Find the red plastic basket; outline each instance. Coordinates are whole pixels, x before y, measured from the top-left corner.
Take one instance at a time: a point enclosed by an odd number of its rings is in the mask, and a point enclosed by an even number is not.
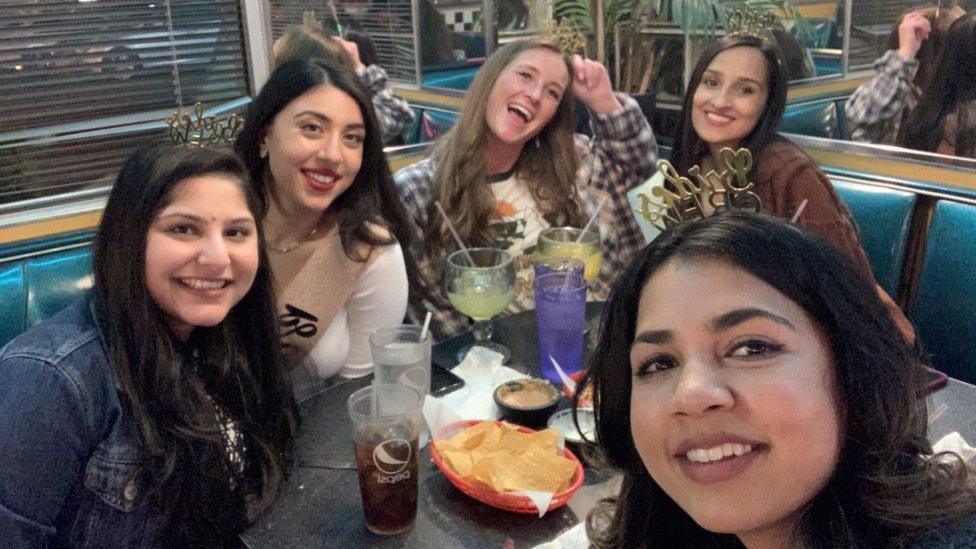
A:
[[[497,508],[509,511],[528,514],[538,514],[538,509],[529,497],[508,493],[499,493],[479,483],[472,483],[460,477],[449,468],[443,461],[437,449],[436,444],[430,444],[430,454],[435,464],[454,486],[467,495],[477,500]],[[582,465],[576,456],[568,449],[563,448],[564,456],[575,464],[575,469],[569,488],[554,495],[548,510],[559,508],[568,502],[583,483],[584,475]],[[486,420],[465,420],[448,426],[441,431],[444,433],[461,429],[481,422]],[[510,424],[522,433],[532,433],[534,430],[520,426]],[[440,435],[437,440],[446,438]]]

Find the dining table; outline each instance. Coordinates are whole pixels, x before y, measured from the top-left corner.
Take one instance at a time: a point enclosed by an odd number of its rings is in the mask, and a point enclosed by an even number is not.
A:
[[[431,461],[427,447],[419,455],[418,512],[413,527],[401,534],[389,536],[374,535],[366,528],[361,502],[353,449],[352,427],[346,406],[350,394],[372,382],[372,376],[337,382],[299,404],[301,423],[294,451],[295,466],[278,503],[240,536],[245,546],[252,548],[364,547],[511,548],[531,547],[549,541],[581,522],[602,498],[614,495],[619,487],[619,477],[586,466],[584,483],[567,505],[547,512],[543,517],[500,510],[469,497],[453,486]],[[968,441],[976,442],[976,387],[951,378],[945,386],[926,397],[930,420],[930,438],[933,442],[956,430]],[[496,319],[493,337],[513,351],[508,367],[535,377],[540,373],[534,310]],[[470,332],[440,342],[432,348],[432,362],[450,369],[458,363],[458,351],[474,341]],[[593,351],[602,307],[601,303],[588,303],[584,356]],[[564,396],[561,407],[569,406]]]

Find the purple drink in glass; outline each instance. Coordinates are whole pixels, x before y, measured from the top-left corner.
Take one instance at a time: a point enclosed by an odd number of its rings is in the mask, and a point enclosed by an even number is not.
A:
[[[550,355],[554,358],[567,376],[581,370],[587,285],[582,276],[572,272],[555,272],[535,278],[534,294],[539,342],[540,369],[543,377],[560,386],[562,381],[551,362]]]

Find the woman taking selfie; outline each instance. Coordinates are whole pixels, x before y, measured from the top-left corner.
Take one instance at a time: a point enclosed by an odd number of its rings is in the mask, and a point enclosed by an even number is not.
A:
[[[589,537],[595,547],[972,547],[976,542],[976,474],[955,454],[929,455],[922,368],[896,331],[871,282],[821,236],[762,214],[734,211],[672,227],[651,243],[622,275],[605,310],[600,342],[584,383],[592,383],[597,422],[596,437],[604,462],[624,474],[619,496],[598,506],[589,518]]]
[[[237,533],[273,502],[288,471],[296,415],[280,357],[271,278],[256,217],[260,204],[239,161],[229,153],[198,149],[141,149],[123,166],[106,206],[93,249],[94,287],[84,298],[10,342],[0,354],[0,533],[4,547],[66,546],[85,547],[234,545]]]
[[[506,249],[516,260],[520,288],[508,312],[531,308],[531,257],[540,232],[549,227],[568,226],[581,228],[598,205],[606,199],[598,227],[604,262],[599,276],[590,286],[594,299],[606,298],[611,280],[644,243],[625,193],[648,177],[655,168],[656,144],[651,129],[634,99],[613,93],[607,71],[600,63],[575,56],[569,60],[556,45],[538,40],[521,40],[504,45],[487,60],[474,78],[457,123],[434,147],[430,157],[395,174],[397,187],[416,230],[415,253],[430,291],[434,335],[440,339],[468,329],[467,319],[452,307],[439,289],[446,256],[458,248],[434,202],[440,201],[466,246],[485,246]],[[573,97],[579,98],[589,109],[594,138],[574,135]],[[410,307],[413,319],[424,319],[424,307]]]
[[[691,76],[670,159],[678,173],[687,176],[690,168],[698,164],[704,173],[713,170],[720,172],[725,168],[718,159],[720,149],[748,148],[754,161],[748,179],[753,182],[764,211],[777,217],[790,219],[799,211],[798,223],[822,235],[844,252],[866,277],[873,279],[872,271],[850,214],[826,176],[809,156],[777,132],[786,104],[787,82],[778,50],[769,42],[753,35],[735,34],[717,39],[703,53]],[[886,302],[898,327],[911,342],[915,339],[913,327],[893,300],[878,285],[877,289]]]
[[[410,245],[408,223],[390,175],[370,101],[351,71],[325,59],[294,59],[277,68],[251,104],[247,120],[234,149],[243,158],[256,189],[267,209],[262,221],[267,235],[271,265],[279,296],[279,315],[295,390],[299,400],[315,392],[324,381],[336,375],[355,378],[370,373],[372,365],[368,337],[379,328],[403,323],[408,297],[408,271],[413,271],[412,262],[400,247]]]

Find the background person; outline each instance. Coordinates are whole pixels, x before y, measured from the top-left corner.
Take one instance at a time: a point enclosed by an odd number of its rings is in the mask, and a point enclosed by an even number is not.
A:
[[[624,474],[620,494],[596,507],[588,519],[589,540],[596,547],[966,547],[976,544],[976,474],[955,454],[930,455],[924,399],[919,395],[925,376],[911,349],[898,335],[870,280],[821,236],[762,214],[734,211],[673,227],[654,240],[623,273],[606,308],[600,341],[583,384],[592,383],[597,422],[596,435],[604,462]]]
[[[871,267],[863,250],[851,215],[835,191],[830,181],[811,158],[778,132],[785,107],[788,83],[777,47],[757,37],[741,33],[720,38],[706,48],[692,74],[683,104],[682,118],[677,127],[670,160],[680,174],[687,175],[691,166],[700,165],[703,172],[723,170],[717,158],[721,148],[746,148],[752,153],[753,165],[749,175],[765,211],[777,217],[791,219],[805,201],[798,223],[822,235],[844,252],[867,277],[873,279]],[[898,306],[879,286],[878,291],[886,301],[899,328],[911,342],[915,339],[914,329]]]
[[[976,12],[972,12],[954,22],[946,34],[946,48],[934,77],[923,93],[920,102],[907,118],[898,141],[902,146],[942,154],[976,158]]]
[[[408,129],[415,119],[414,111],[405,100],[397,95],[390,84],[385,70],[377,64],[375,48],[367,34],[356,31],[349,31],[349,40],[336,36],[328,37],[319,32],[304,25],[289,26],[273,46],[275,68],[289,60],[299,58],[326,58],[354,71],[369,94],[380,128],[384,144],[402,141],[402,133]]]
[[[266,212],[261,221],[268,235],[272,271],[279,290],[279,309],[297,397],[304,398],[333,376],[358,377],[369,374],[372,366],[368,337],[379,328],[401,324],[404,318],[413,263],[401,247],[411,243],[407,217],[394,188],[369,99],[352,72],[327,59],[295,59],[278,66],[251,105],[246,122],[234,149],[242,157],[259,194],[265,199]]]
[[[612,279],[644,243],[625,193],[648,177],[655,168],[657,146],[650,127],[633,98],[613,93],[606,69],[596,61],[567,58],[557,46],[538,40],[521,40],[504,45],[487,60],[475,77],[457,123],[435,146],[429,158],[396,172],[396,185],[414,225],[417,257],[430,295],[435,338],[449,337],[468,329],[468,319],[453,308],[440,289],[445,257],[458,248],[433,203],[442,203],[466,246],[488,246],[508,250],[516,260],[519,282],[510,312],[531,308],[531,259],[539,232],[551,226],[582,226],[600,201],[608,197],[599,225],[604,262],[599,278],[590,286],[594,299],[605,299]],[[573,134],[575,119],[572,108],[574,96],[589,107],[594,136],[591,140]],[[417,321],[424,319],[425,307],[411,307],[411,316]]]
[[[262,248],[262,231],[256,220],[260,203],[239,160],[229,153],[198,149],[140,149],[122,167],[105,208],[93,250],[94,288],[73,305],[14,339],[0,353],[0,518],[0,538],[4,547],[222,546],[235,543],[239,532],[275,500],[289,467],[297,413],[282,369],[268,260]]]
[[[897,139],[902,122],[915,107],[923,90],[927,87],[934,77],[945,47],[945,33],[951,23],[965,12],[957,6],[942,11],[934,6],[902,14],[888,40],[888,49],[883,56],[874,62],[875,76],[869,81],[859,86],[849,98],[845,106],[844,114],[848,131],[854,141],[893,145]]]

